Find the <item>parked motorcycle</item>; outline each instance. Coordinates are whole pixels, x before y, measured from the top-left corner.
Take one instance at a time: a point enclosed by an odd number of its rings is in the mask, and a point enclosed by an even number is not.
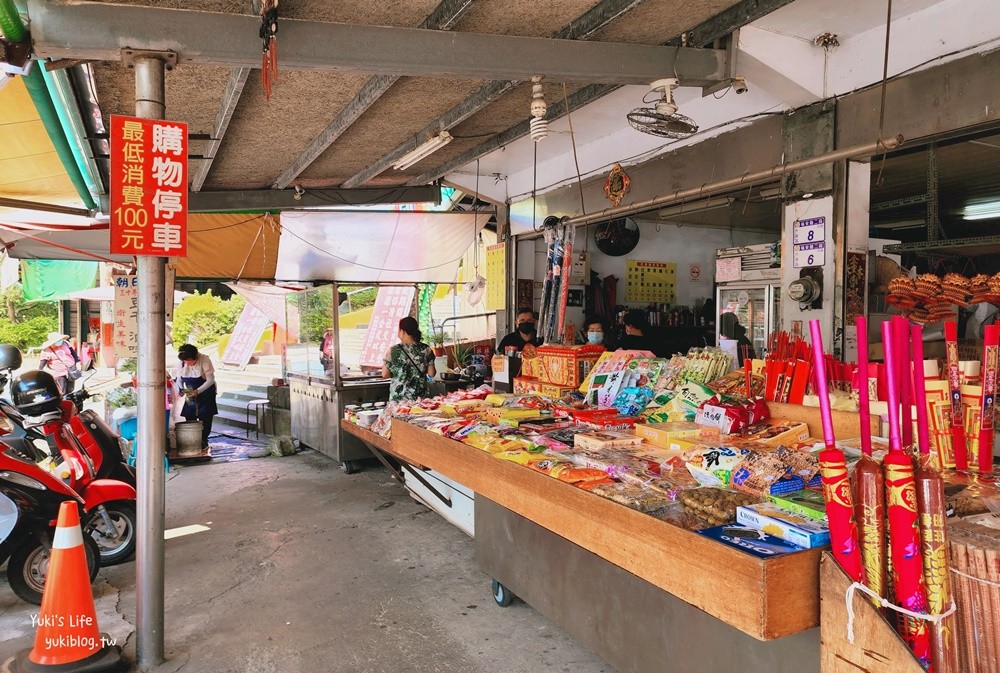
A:
[[[16,417],[7,416],[12,423],[19,424],[29,433],[24,440],[31,442],[38,431],[56,447],[49,451],[58,464],[55,468],[66,480],[68,486],[83,498],[86,512],[82,520],[84,532],[95,540],[99,546],[102,566],[124,562],[134,554],[136,542],[136,496],[134,471],[125,462],[119,438],[94,411],[78,412],[74,399],[61,400],[55,380],[49,373],[29,370],[11,384]],[[89,395],[83,387],[75,398],[81,402]]]
[[[16,595],[27,602],[40,604],[48,570],[52,541],[59,508],[62,502],[72,500],[83,509],[84,500],[60,480],[34,463],[23,438],[9,438],[9,444],[0,442],[0,564],[7,561],[7,582]],[[96,542],[91,536],[83,535],[91,582],[95,579],[100,566],[100,551]]]

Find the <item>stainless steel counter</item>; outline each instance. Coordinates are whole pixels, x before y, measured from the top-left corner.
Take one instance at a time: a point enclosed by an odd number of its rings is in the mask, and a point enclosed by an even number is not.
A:
[[[311,376],[289,373],[287,377],[291,394],[291,431],[304,445],[324,453],[344,463],[350,472],[354,461],[371,457],[371,453],[359,439],[341,430],[340,425],[345,405],[388,400],[389,384],[388,379],[370,378],[343,381],[339,387],[334,379],[321,376]]]

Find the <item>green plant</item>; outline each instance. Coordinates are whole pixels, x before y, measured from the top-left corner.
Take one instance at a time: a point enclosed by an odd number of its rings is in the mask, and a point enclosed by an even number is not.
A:
[[[0,296],[4,306],[7,321],[14,323],[26,322],[39,317],[46,317],[58,321],[58,303],[51,301],[37,301],[27,302],[24,298],[22,284],[16,283],[6,289]],[[54,326],[53,330],[58,329]]]
[[[214,295],[210,291],[204,294],[195,293],[187,297],[175,308],[172,337],[175,344],[191,343],[199,347],[219,340],[223,335],[231,333],[245,304],[245,300],[236,294],[230,300],[224,300]]]
[[[137,370],[137,360],[132,358],[123,358],[117,361],[117,371],[121,373],[127,373],[134,374]]]
[[[471,346],[459,342],[452,345],[451,354],[458,367],[464,367],[471,364],[473,351]]]
[[[137,406],[137,395],[135,389],[131,387],[120,387],[108,391],[105,396],[106,401],[110,408],[131,407]]]
[[[435,331],[431,331],[428,336],[428,343],[433,346],[439,346],[443,345],[445,338],[443,332]]]

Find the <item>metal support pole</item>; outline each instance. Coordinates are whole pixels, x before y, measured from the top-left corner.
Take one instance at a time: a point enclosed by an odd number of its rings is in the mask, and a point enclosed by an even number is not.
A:
[[[164,661],[164,532],[165,486],[164,458],[166,450],[165,409],[165,258],[140,255],[137,259],[138,293],[138,432],[137,436],[138,498],[137,527],[137,664],[141,670],[153,669]],[[162,120],[165,114],[164,61],[157,57],[137,55],[134,60],[136,88],[136,116]]]
[[[931,142],[928,147],[927,192],[927,241],[938,241],[940,228],[939,217],[939,194],[938,175],[937,146],[936,142]]]

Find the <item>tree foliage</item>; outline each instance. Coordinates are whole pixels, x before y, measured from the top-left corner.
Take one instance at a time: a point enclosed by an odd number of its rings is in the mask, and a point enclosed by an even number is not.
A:
[[[203,294],[195,293],[187,297],[175,308],[172,330],[172,337],[175,344],[191,343],[199,347],[218,341],[222,336],[231,333],[245,304],[245,300],[236,294],[230,300],[224,300],[209,292]]]
[[[12,344],[23,350],[41,345],[47,337],[48,333],[58,329],[58,302],[43,301],[25,302],[22,286],[18,283],[11,286],[0,295],[5,310],[0,319],[0,343]]]

